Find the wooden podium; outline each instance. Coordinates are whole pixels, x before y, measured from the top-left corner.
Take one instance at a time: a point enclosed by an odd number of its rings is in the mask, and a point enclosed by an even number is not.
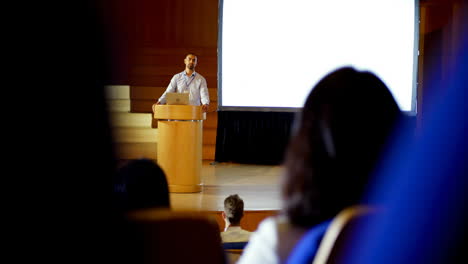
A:
[[[202,106],[180,105],[156,105],[154,109],[154,118],[158,120],[157,143],[157,161],[159,165],[165,172],[168,182],[170,192],[179,192],[183,193],[200,192],[202,184],[201,179],[202,155],[202,140],[203,122],[206,118],[206,114],[202,110]]]

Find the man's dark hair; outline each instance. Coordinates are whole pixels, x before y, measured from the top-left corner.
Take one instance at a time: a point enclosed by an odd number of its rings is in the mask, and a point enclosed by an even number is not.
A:
[[[184,57],[184,59],[188,57],[186,56],[192,55],[196,57],[198,60],[198,57],[196,53],[190,52],[185,54],[187,55]]]
[[[236,194],[227,197],[224,201],[224,210],[227,218],[232,225],[236,225],[240,224],[241,218],[243,217],[244,207],[244,203],[242,199]]]

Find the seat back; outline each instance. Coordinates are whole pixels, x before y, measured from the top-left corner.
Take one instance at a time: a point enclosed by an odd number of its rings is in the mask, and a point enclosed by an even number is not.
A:
[[[132,230],[135,234],[134,239],[141,247],[140,252],[143,257],[143,263],[204,263],[213,264],[226,263],[226,259],[221,244],[219,229],[215,220],[200,213],[193,212],[173,212],[165,210],[146,210],[132,214],[129,218],[132,224]]]
[[[226,242],[222,244],[222,245],[227,258],[228,258],[230,264],[231,263],[236,263],[240,257],[242,253],[248,242]]]
[[[376,209],[362,206],[354,206],[345,209],[334,218],[330,224],[322,240],[312,263],[315,264],[320,264],[343,263],[342,257],[344,252],[349,244],[347,243],[356,233],[362,226],[368,224],[371,218],[375,216],[377,211]]]
[[[225,249],[224,251],[229,263],[234,264],[232,263],[237,263],[237,262],[242,254],[243,253],[243,249]]]

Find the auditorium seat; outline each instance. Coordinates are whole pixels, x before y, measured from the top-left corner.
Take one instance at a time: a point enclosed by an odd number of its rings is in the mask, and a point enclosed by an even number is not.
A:
[[[225,253],[230,264],[232,264],[236,263],[242,254],[243,253],[243,249],[225,249]]]
[[[227,242],[222,244],[224,251],[229,261],[229,263],[236,263],[237,261],[240,257],[242,253],[248,242]]]
[[[156,209],[151,209],[132,213],[129,218],[133,224],[134,239],[141,245],[140,251],[142,251],[144,263],[204,263],[211,264],[226,263],[227,261],[222,248],[221,239],[219,233],[219,229],[215,220],[205,215],[195,212],[174,212],[166,210]]]

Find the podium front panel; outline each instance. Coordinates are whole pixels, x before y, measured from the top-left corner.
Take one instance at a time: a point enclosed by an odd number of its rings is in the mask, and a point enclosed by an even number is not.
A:
[[[200,192],[202,184],[201,179],[202,155],[202,132],[203,124],[202,120],[158,120],[157,159],[159,164],[164,171],[168,180],[169,188],[169,192]]]

